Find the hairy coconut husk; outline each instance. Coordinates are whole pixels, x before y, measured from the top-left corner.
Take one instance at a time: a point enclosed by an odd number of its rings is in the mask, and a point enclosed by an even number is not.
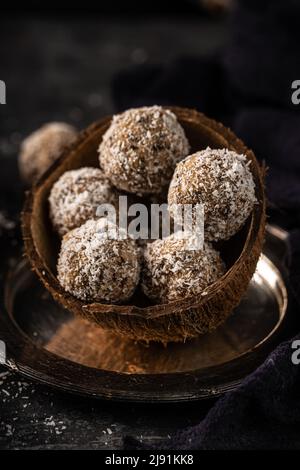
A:
[[[112,305],[96,303],[86,303],[65,292],[58,282],[56,275],[56,266],[59,249],[59,241],[53,232],[49,218],[48,195],[54,183],[65,171],[86,166],[99,166],[97,150],[102,136],[109,126],[112,117],[104,118],[81,133],[78,139],[44,175],[35,185],[27,197],[22,218],[25,249],[33,269],[56,300],[69,310],[106,329],[112,330],[116,333],[136,340],[168,342],[173,341],[182,341],[214,329],[226,319],[238,303],[245,292],[253,274],[261,252],[264,237],[265,219],[264,169],[261,169],[254,155],[232,131],[215,121],[194,110],[172,107],[173,111],[184,128],[193,152],[207,147],[216,148],[226,147],[239,153],[245,154],[252,163],[250,167],[256,184],[256,194],[258,202],[243,228],[232,238],[218,246],[228,269],[224,276],[206,289],[206,295],[200,295],[161,305],[151,305],[139,290],[128,305]]]

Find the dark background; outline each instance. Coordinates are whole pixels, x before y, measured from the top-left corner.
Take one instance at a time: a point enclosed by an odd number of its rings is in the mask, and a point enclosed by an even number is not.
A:
[[[51,1],[52,8],[42,8],[39,2],[26,2],[26,9],[16,10],[8,6],[1,6],[0,33],[0,79],[7,83],[7,104],[0,106],[0,213],[10,222],[16,223],[16,230],[7,230],[3,226],[0,252],[2,264],[11,258],[16,258],[21,249],[18,221],[24,195],[24,189],[18,175],[17,158],[20,143],[25,136],[47,121],[57,120],[66,121],[81,129],[93,121],[119,110],[110,86],[118,73],[133,66],[159,64],[166,65],[183,56],[201,56],[222,49],[228,38],[227,15],[209,13],[195,1],[151,2],[110,2],[97,8],[72,7],[66,2]],[[161,438],[167,438],[176,430],[198,422],[205,414],[211,403],[165,406],[161,407],[126,405],[87,400],[58,393],[24,380],[15,374],[0,368],[0,448],[52,449],[79,448],[113,449],[121,447],[123,435],[133,435],[153,445]]]
[[[47,121],[57,120],[66,121],[81,129],[93,121],[118,110],[111,91],[111,82],[119,71],[135,66],[155,64],[165,65],[182,56],[198,56],[218,50],[226,41],[228,29],[224,15],[215,16],[206,12],[193,1],[185,0],[172,2],[172,9],[168,8],[164,2],[158,7],[155,2],[111,2],[102,9],[87,9],[68,7],[68,2],[52,2],[53,8],[41,8],[37,2],[29,2],[28,8],[16,11],[5,6],[0,18],[0,79],[6,81],[7,91],[7,105],[0,107],[0,157],[3,165],[14,166],[21,139]]]

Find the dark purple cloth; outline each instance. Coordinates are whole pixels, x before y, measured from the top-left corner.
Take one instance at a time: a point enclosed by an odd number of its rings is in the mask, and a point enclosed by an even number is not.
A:
[[[207,415],[199,424],[179,432],[173,438],[159,445],[159,449],[183,449],[187,450],[228,449],[232,450],[241,449],[300,449],[300,366],[294,365],[291,360],[292,351],[290,341],[281,344],[255,372],[245,379],[237,389],[220,398]],[[125,442],[126,448],[146,448],[128,437]],[[295,340],[300,338],[300,334]]]
[[[150,66],[124,72],[114,80],[115,103],[121,109],[136,105],[157,103],[196,107],[201,111],[232,126],[236,133],[252,148],[259,159],[265,161],[269,168],[266,182],[271,222],[280,222],[289,232],[289,308],[296,320],[293,333],[300,340],[300,129],[300,108],[291,103],[291,83],[300,77],[299,45],[300,41],[300,2],[296,0],[240,0],[233,15],[231,24],[232,38],[225,50],[217,57],[178,60],[166,67]],[[300,365],[293,365],[291,358],[293,352],[291,339],[278,347],[259,368],[243,381],[238,388],[219,399],[201,423],[188,429],[179,431],[171,440],[157,444],[157,448],[180,449],[300,449]],[[126,448],[145,448],[128,437],[125,442]],[[138,85],[141,76],[144,82]]]

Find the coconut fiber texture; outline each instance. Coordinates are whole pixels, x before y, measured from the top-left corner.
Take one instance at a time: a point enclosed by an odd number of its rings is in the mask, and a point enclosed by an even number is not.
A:
[[[291,104],[291,82],[300,76],[299,54],[300,30],[294,23],[299,22],[300,4],[297,0],[240,0],[232,18],[231,42],[219,57],[182,59],[165,67],[157,67],[153,70],[139,69],[136,73],[144,76],[143,83],[147,85],[142,95],[130,99],[130,90],[134,90],[135,75],[128,72],[122,75],[123,87],[119,77],[115,78],[116,100],[121,107],[128,107],[138,100],[139,104],[145,104],[149,98],[152,102],[165,103],[171,101],[182,105],[197,106],[203,111],[228,123],[255,153],[268,164],[267,193],[270,203],[269,213],[271,222],[279,224],[289,231],[289,312],[296,320],[290,335],[299,340],[300,282],[300,195],[299,150],[300,108]],[[238,389],[220,398],[210,410],[204,420],[192,428],[181,430],[166,443],[157,443],[157,448],[188,449],[300,449],[300,366],[293,365],[291,358],[291,340],[278,346],[261,367],[244,380]],[[137,448],[140,444],[129,439],[125,443],[126,447]],[[175,95],[174,88],[186,90],[184,95]],[[205,99],[201,107],[200,90],[204,91]],[[178,87],[177,75],[182,86]],[[187,80],[190,86],[183,86]],[[220,99],[216,101],[216,91]],[[185,67],[183,74],[182,63]]]

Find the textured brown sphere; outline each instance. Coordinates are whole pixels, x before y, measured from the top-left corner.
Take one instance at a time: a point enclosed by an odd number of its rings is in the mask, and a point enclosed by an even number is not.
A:
[[[44,125],[25,139],[22,144],[19,159],[19,166],[21,177],[27,184],[31,184],[37,180],[50,166],[55,160],[59,158],[65,148],[71,144],[77,137],[77,132],[74,127],[65,123],[57,122],[52,122]]]
[[[169,184],[177,162],[184,158],[189,153],[189,145],[183,129],[178,122],[174,113],[159,106],[153,106],[128,110],[114,117],[110,126],[104,135],[99,148],[100,165],[111,182],[118,188],[125,191],[141,195],[154,194],[160,194],[164,187]]]
[[[175,171],[169,188],[168,201],[171,215],[176,219],[176,213],[172,208],[172,204],[202,204],[204,208],[204,225],[205,239],[209,241],[226,240],[235,234],[244,224],[251,212],[256,201],[254,179],[249,167],[250,162],[245,155],[241,155],[227,149],[213,149],[207,148],[188,157],[178,164]]]
[[[132,295],[139,281],[140,269],[140,254],[135,241],[129,238],[123,239],[118,238],[112,239],[116,227],[103,218],[96,220],[90,220],[80,227],[71,231],[63,237],[57,267],[59,282],[66,291],[77,298],[87,302],[118,303],[126,302]]]
[[[202,250],[191,250],[189,244],[189,240],[176,238],[175,234],[173,234],[162,240],[158,240],[148,244],[144,251],[144,258],[142,274],[142,288],[145,294],[151,299],[159,303],[166,303],[184,298],[188,296],[201,295],[207,287],[221,277],[225,272],[225,266],[218,252],[210,244],[205,244]]]
[[[89,167],[84,167],[77,170],[67,171],[56,181],[51,190],[49,198],[50,210],[50,215],[54,228],[61,236],[65,234],[69,231],[80,226],[88,220],[96,217],[96,212],[99,205],[108,203],[117,207],[119,194],[110,184],[108,180],[100,169]]]

